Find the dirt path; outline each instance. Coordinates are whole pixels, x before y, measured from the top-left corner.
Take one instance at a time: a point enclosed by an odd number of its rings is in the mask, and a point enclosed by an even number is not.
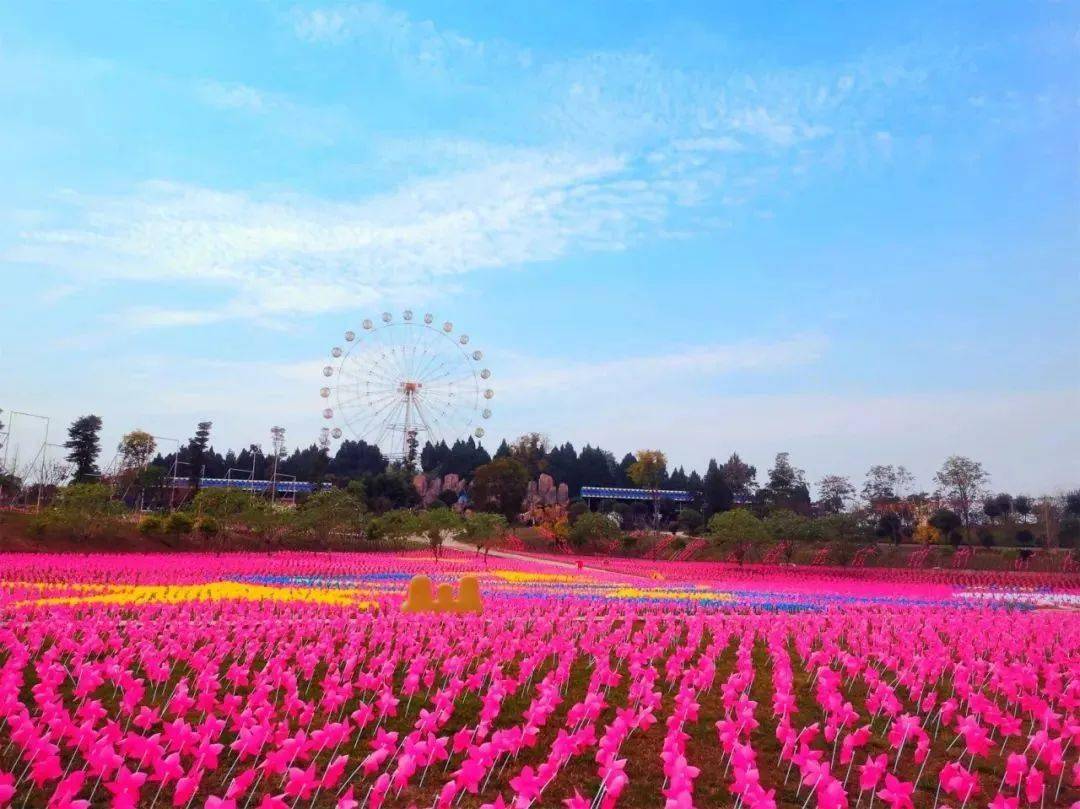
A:
[[[613,571],[602,567],[584,564],[579,568],[576,562],[566,562],[558,560],[533,556],[496,549],[488,551],[488,557],[493,557],[548,565],[575,571],[592,571],[617,576],[636,581],[648,580],[647,577],[632,574]],[[475,553],[475,547],[459,541],[451,539],[444,541],[443,546],[447,548],[467,553]],[[428,545],[427,540],[419,537],[413,537],[409,540],[421,544]]]

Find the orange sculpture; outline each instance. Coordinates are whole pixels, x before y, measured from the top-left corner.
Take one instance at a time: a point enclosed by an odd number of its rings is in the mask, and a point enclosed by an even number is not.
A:
[[[432,583],[429,577],[424,575],[417,575],[411,579],[407,588],[406,598],[401,607],[402,612],[411,613],[433,612],[438,613],[481,613],[483,609],[478,580],[475,576],[467,575],[462,577],[457,598],[454,597],[452,585],[446,583],[440,584],[433,595]]]

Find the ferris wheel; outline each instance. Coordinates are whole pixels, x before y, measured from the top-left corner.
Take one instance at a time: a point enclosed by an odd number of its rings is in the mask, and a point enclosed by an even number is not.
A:
[[[411,310],[405,310],[399,319],[385,311],[378,320],[364,319],[359,331],[345,331],[343,344],[330,349],[331,361],[321,369],[326,382],[319,392],[324,402],[322,417],[330,423],[329,436],[338,440],[346,429],[356,438],[379,447],[388,457],[414,459],[422,442],[452,441],[471,435],[481,439],[485,432],[482,423],[491,417],[490,401],[495,395],[490,385],[491,371],[482,365],[484,353],[471,347],[468,334],[455,334],[453,322],[438,323],[431,313],[416,318]]]

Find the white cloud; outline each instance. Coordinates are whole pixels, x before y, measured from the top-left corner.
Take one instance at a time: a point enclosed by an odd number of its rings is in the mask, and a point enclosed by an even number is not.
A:
[[[620,157],[520,151],[478,168],[406,183],[395,191],[350,204],[293,196],[262,196],[168,183],[148,183],[130,195],[115,197],[69,196],[71,225],[27,232],[7,260],[42,264],[88,278],[115,278],[182,283],[234,293],[228,304],[195,314],[155,307],[134,312],[129,322],[139,325],[200,323],[223,318],[316,313],[341,309],[440,283],[440,279],[478,269],[508,267],[557,258],[575,250],[620,250],[665,218],[678,188],[670,183],[631,180]]]
[[[293,13],[293,28],[299,39],[314,44],[340,44],[358,40],[368,49],[387,54],[404,70],[450,78],[455,71],[497,62],[522,66],[529,64],[531,58],[527,50],[496,41],[480,42],[439,26],[430,20],[415,20],[403,11],[391,8],[380,2],[357,2],[328,8],[296,9]]]
[[[537,393],[566,392],[574,399],[595,398],[599,400],[615,392],[631,395],[644,389],[651,392],[702,386],[715,377],[736,372],[763,372],[818,362],[827,349],[827,341],[821,336],[801,335],[778,341],[746,341],[730,344],[691,346],[665,353],[589,361],[508,356],[504,360],[508,370],[499,377],[500,387],[504,384],[512,401],[533,399]]]
[[[213,81],[207,81],[198,85],[198,95],[206,103],[217,108],[229,110],[239,110],[256,113],[263,113],[282,104],[281,99],[256,88],[240,83],[225,83]]]

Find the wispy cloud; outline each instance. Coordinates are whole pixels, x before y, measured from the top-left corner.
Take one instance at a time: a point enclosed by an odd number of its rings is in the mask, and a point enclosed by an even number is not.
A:
[[[366,48],[374,48],[391,56],[403,70],[430,75],[449,75],[449,71],[471,66],[477,67],[496,62],[525,66],[531,62],[529,51],[498,41],[478,41],[437,25],[432,20],[416,20],[406,13],[379,2],[358,2],[324,8],[294,9],[292,17],[295,34],[303,40],[315,44],[339,44],[352,41],[362,42]]]
[[[451,277],[477,270],[514,267],[593,252],[624,250],[639,242],[693,236],[708,222],[729,221],[730,209],[744,206],[768,216],[770,193],[795,193],[814,167],[835,167],[852,141],[875,143],[872,153],[882,160],[901,152],[903,136],[886,131],[880,120],[890,98],[903,97],[926,78],[903,54],[810,69],[746,72],[675,69],[651,53],[599,52],[542,60],[511,44],[474,39],[374,1],[293,11],[292,28],[303,41],[326,46],[354,42],[382,54],[400,69],[442,73],[446,81],[468,84],[474,74],[490,77],[484,91],[494,102],[514,109],[529,139],[450,135],[396,140],[386,133],[365,139],[371,159],[352,171],[379,177],[387,191],[332,199],[154,181],[108,196],[72,195],[60,201],[45,223],[31,226],[2,258],[52,268],[64,276],[162,281],[213,290],[216,305],[195,310],[144,302],[119,317],[132,327],[200,325],[227,319],[271,320],[290,315],[307,315],[444,290]],[[348,114],[333,108],[304,107],[283,94],[241,83],[204,81],[193,90],[202,104],[319,142],[332,142],[350,127]]]
[[[226,305],[195,312],[150,308],[129,313],[132,325],[195,325],[229,317],[249,317],[320,313],[369,303],[377,296],[397,296],[424,286],[438,288],[440,280],[476,269],[518,266],[560,257],[573,250],[619,250],[665,218],[674,190],[669,184],[630,181],[623,160],[612,157],[589,158],[522,150],[512,157],[476,169],[405,184],[395,191],[355,203],[328,202],[314,198],[261,196],[167,183],[148,183],[129,195],[117,197],[68,197],[71,226],[27,232],[7,260],[48,265],[87,277],[166,281],[233,291]]]
[[[799,335],[774,341],[747,340],[728,344],[694,345],[661,353],[589,361],[509,356],[504,358],[508,371],[499,377],[514,397],[532,398],[539,392],[570,391],[574,397],[595,397],[600,399],[615,391],[625,395],[641,390],[668,390],[689,384],[703,385],[715,377],[738,372],[768,372],[818,362],[827,350],[828,341],[821,335]]]

